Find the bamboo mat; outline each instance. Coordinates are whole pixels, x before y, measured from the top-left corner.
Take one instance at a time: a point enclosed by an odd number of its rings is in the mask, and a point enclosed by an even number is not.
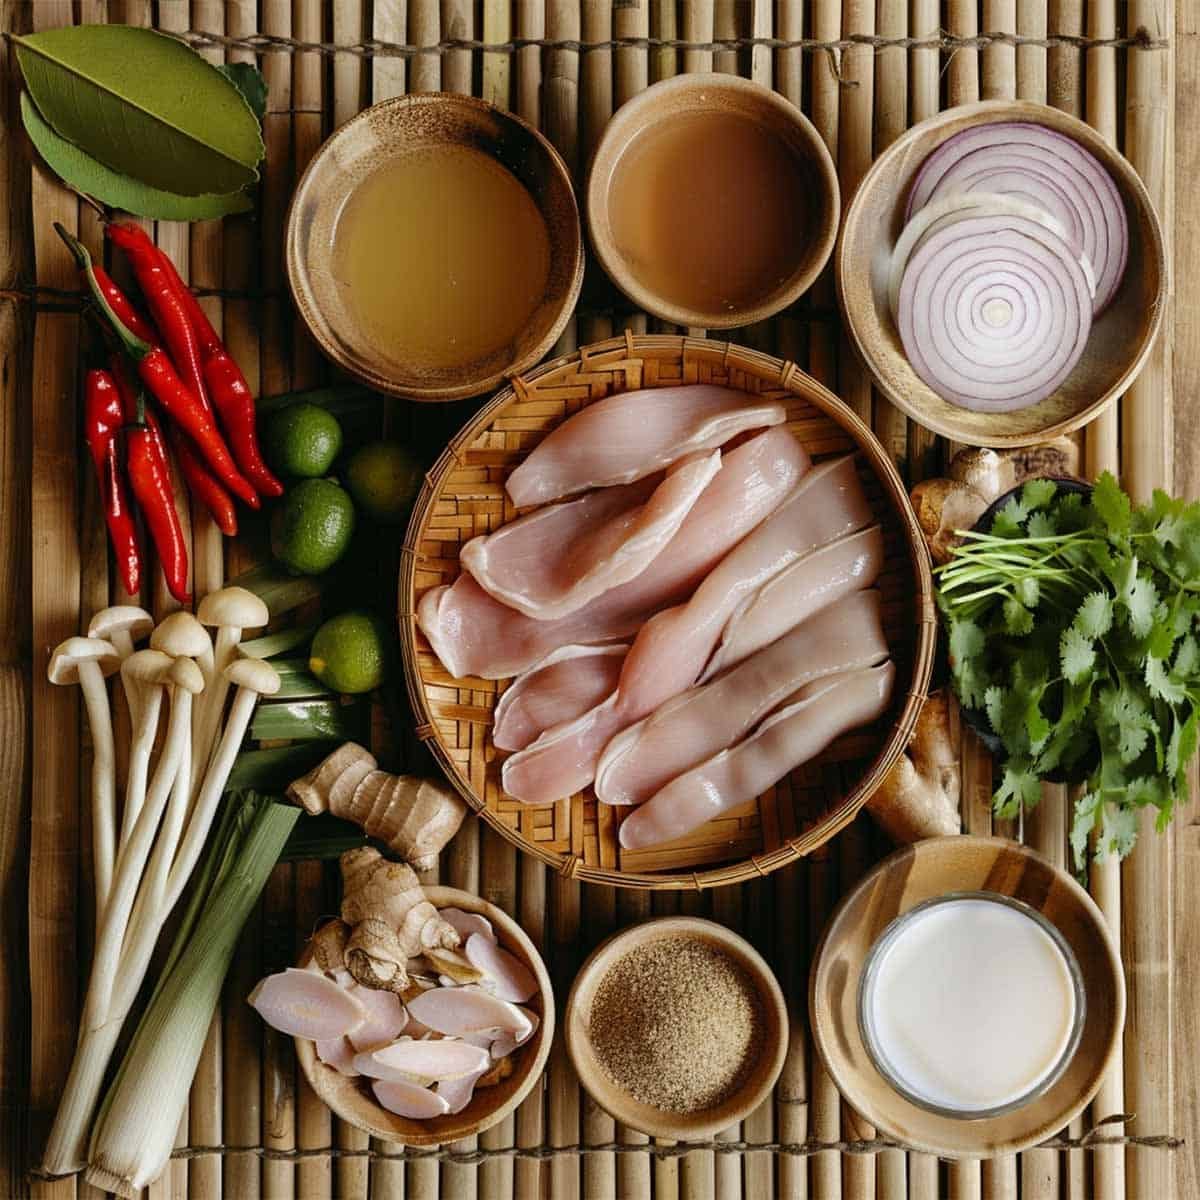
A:
[[[214,61],[257,61],[270,83],[266,168],[257,217],[189,227],[159,222],[155,235],[189,278],[250,379],[266,394],[319,383],[331,373],[293,320],[278,253],[290,187],[325,135],[368,103],[407,91],[473,91],[539,124],[579,174],[614,108],[651,82],[686,70],[739,72],[777,89],[807,111],[834,153],[846,198],[877,154],[911,124],[949,105],[998,96],[1046,101],[1082,116],[1122,147],[1146,181],[1177,247],[1178,313],[1134,389],[1082,434],[1089,472],[1115,467],[1139,497],[1158,485],[1200,491],[1200,319],[1200,232],[1187,189],[1200,161],[1195,133],[1174,145],[1177,88],[1181,132],[1200,115],[1195,6],[1180,0],[1178,31],[1171,0],[683,0],[50,0],[1,0],[3,29],[20,31],[109,19],[181,32]],[[613,929],[655,913],[701,913],[741,930],[772,960],[795,1007],[789,1058],[773,1101],[708,1144],[681,1149],[618,1127],[581,1092],[559,1045],[540,1088],[506,1122],[475,1139],[419,1154],[386,1147],[331,1119],[298,1076],[289,1040],[265,1032],[243,999],[256,977],[287,962],[332,898],[327,870],[312,862],[278,867],[246,932],[193,1087],[174,1162],[149,1196],[209,1200],[373,1200],[727,1198],[1070,1200],[1200,1196],[1194,1141],[1197,1113],[1200,929],[1188,919],[1200,873],[1194,804],[1162,838],[1147,828],[1125,868],[1096,870],[1092,891],[1121,940],[1131,994],[1123,1056],[1086,1116],[1050,1146],[1012,1158],[952,1166],[887,1144],[845,1107],[812,1053],[803,1012],[809,954],[838,896],[889,848],[864,818],[804,862],[754,883],[699,895],[603,890],[557,877],[472,820],[442,858],[441,880],[480,892],[515,915],[544,951],[562,1000],[582,956]],[[39,1149],[69,1061],[90,925],[85,741],[73,692],[45,684],[45,654],[110,596],[104,529],[77,439],[78,327],[75,275],[50,226],[55,218],[100,251],[96,218],[30,160],[14,122],[15,66],[5,53],[3,193],[7,218],[0,227],[0,464],[0,721],[0,870],[4,934],[0,963],[2,1126],[0,1196],[100,1200],[83,1183],[29,1181],[28,1157]],[[941,469],[949,450],[877,396],[842,338],[828,278],[795,313],[734,333],[733,339],[798,361],[870,421],[910,483]],[[209,520],[181,498],[201,594],[264,556],[263,528],[250,522],[238,543],[224,546]],[[629,310],[594,271],[559,351],[621,331],[664,328]],[[475,406],[390,406],[380,425],[431,456]],[[994,826],[1064,863],[1067,796],[1051,787],[1023,830]],[[990,764],[973,743],[963,744],[965,828],[990,832]],[[400,713],[376,713],[373,740],[387,764],[420,767]],[[170,606],[161,589],[144,600],[160,614]],[[1126,1125],[1096,1125],[1113,1114],[1137,1114]]]

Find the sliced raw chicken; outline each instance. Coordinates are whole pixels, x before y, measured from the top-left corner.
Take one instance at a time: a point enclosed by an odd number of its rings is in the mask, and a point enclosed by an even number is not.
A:
[[[492,739],[499,749],[510,751],[523,749],[550,727],[575,718],[601,701],[615,689],[628,645],[616,644],[607,646],[568,646],[560,648],[515,681],[502,695],[493,713]]]
[[[879,666],[835,675],[809,685],[799,692],[795,701],[768,718],[746,739],[676,778],[623,820],[619,832],[621,845],[628,849],[642,849],[681,837],[708,821],[755,798],[801,764],[813,758],[841,734],[880,717],[888,706],[895,678],[895,667],[890,661]]]
[[[740,740],[750,730],[803,687],[822,677],[876,664],[889,656],[882,626],[878,591],[858,592],[839,605],[826,608],[712,682],[689,689],[613,739],[605,749],[597,769],[594,790],[601,801],[612,804],[640,804],[680,774]]]
[[[540,620],[553,620],[572,614],[595,597],[640,575],[670,542],[686,516],[720,468],[721,455],[719,450],[682,462],[656,486],[639,483],[603,489],[574,500],[541,508],[504,526],[494,533],[470,539],[461,549],[460,562],[492,596],[520,612]]]
[[[507,607],[488,595],[469,574],[463,573],[452,585],[431,589],[421,597],[417,622],[446,670],[454,677],[504,678],[522,673],[554,650],[573,643],[616,641],[636,631],[652,613],[687,596],[722,557],[777,507],[809,468],[809,459],[796,439],[784,429],[775,429],[759,435],[723,456],[723,466],[702,494],[667,547],[658,555],[651,569],[602,595],[569,616],[556,621],[538,621]]]
[[[740,432],[781,424],[786,418],[783,405],[736,390],[706,384],[623,392],[592,403],[554,429],[509,476],[506,489],[517,507],[529,507],[594,488],[633,482],[664,468],[697,451],[716,448]]]
[[[720,642],[700,681],[706,681],[765,646],[814,613],[857,591],[872,586],[881,572],[886,558],[881,527],[875,526],[844,538],[801,559],[769,581],[734,612],[722,633]]]

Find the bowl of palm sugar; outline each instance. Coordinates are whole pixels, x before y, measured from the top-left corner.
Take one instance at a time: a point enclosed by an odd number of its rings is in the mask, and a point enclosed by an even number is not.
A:
[[[580,1080],[593,1099],[620,1123],[655,1137],[693,1141],[714,1135],[745,1118],[768,1097],[782,1069],[789,1037],[785,999],[770,967],[748,942],[724,927],[700,918],[673,917],[649,921],[626,929],[601,944],[580,970],[567,1002],[564,1025],[567,1049]]]

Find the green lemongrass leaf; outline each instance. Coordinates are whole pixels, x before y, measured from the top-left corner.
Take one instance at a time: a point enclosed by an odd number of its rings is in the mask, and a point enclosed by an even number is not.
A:
[[[257,119],[236,85],[180,41],[146,28],[117,25],[83,25],[52,29],[13,38],[27,87],[45,121],[61,136],[113,170],[163,190],[191,196],[232,193],[256,181],[264,147]]]
[[[282,793],[288,785],[308,772],[337,747],[337,742],[333,740],[318,741],[314,740],[287,746],[258,749],[244,750],[238,755],[226,785],[229,790],[246,789]]]
[[[254,206],[251,198],[244,190],[221,195],[186,196],[152,187],[135,179],[112,170],[56,133],[43,118],[28,94],[23,92],[20,99],[22,120],[31,141],[49,168],[71,187],[113,208],[143,216],[165,220],[192,221],[216,219],[232,213],[248,211]]]
[[[318,680],[309,669],[307,659],[277,659],[272,664],[280,678],[280,688],[271,698],[272,703],[282,700],[291,700],[334,696],[332,690]]]
[[[276,618],[320,597],[330,577],[295,576],[276,564],[266,563],[251,569],[228,582],[228,586],[241,586],[254,593],[266,604],[272,618]]]
[[[302,813],[281,855],[282,859],[291,861],[312,860],[325,860],[337,858],[346,851],[366,845],[369,840],[360,827],[351,822],[325,813],[318,815]]]
[[[1113,606],[1111,597],[1101,592],[1092,592],[1084,599],[1074,619],[1074,627],[1085,637],[1091,639],[1102,637],[1111,629],[1113,618]]]
[[[261,122],[265,115],[268,95],[268,86],[262,73],[250,63],[238,62],[226,64],[215,64],[218,71],[228,79],[237,88],[256,117]]]
[[[238,647],[239,654],[244,657],[253,657],[263,659],[271,659],[277,656],[305,646],[310,642],[318,627],[317,622],[310,622],[240,643]]]
[[[343,704],[335,700],[314,700],[287,702],[260,702],[251,720],[249,733],[251,738],[258,741],[336,739],[343,740],[362,740],[367,717],[367,706],[363,704]]]
[[[1060,641],[1060,654],[1063,676],[1072,683],[1080,683],[1090,675],[1095,668],[1096,660],[1096,652],[1092,641],[1072,625],[1063,631]]]

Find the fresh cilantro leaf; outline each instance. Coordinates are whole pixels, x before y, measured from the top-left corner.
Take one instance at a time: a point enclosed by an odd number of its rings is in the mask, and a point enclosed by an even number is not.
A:
[[[1096,652],[1092,641],[1072,625],[1063,631],[1060,642],[1060,655],[1063,675],[1069,682],[1078,684],[1094,671],[1096,663]]]
[[[1031,514],[1026,524],[1026,528],[1030,537],[1039,538],[1045,538],[1053,536],[1059,532],[1058,522],[1054,516],[1044,511],[1040,510]]]
[[[1079,865],[1086,863],[1088,843],[1092,829],[1096,826],[1100,801],[1099,793],[1090,791],[1081,795],[1076,802],[1070,834],[1070,842],[1075,861]]]
[[[1006,819],[1015,818],[1022,809],[1035,807],[1041,798],[1041,782],[1036,773],[1031,770],[1029,764],[1018,760],[1010,760],[1005,766],[1001,782],[993,798],[993,805],[996,815]]]
[[[988,719],[993,731],[999,736],[1003,736],[1005,724],[1005,703],[1007,693],[1005,689],[997,685],[989,686],[984,695],[984,704]]]
[[[1040,597],[1040,587],[1037,577],[1027,576],[1017,581],[1015,585],[1015,593],[1018,600],[1027,607],[1032,609],[1038,605]]]
[[[1151,656],[1146,659],[1144,674],[1145,681],[1152,694],[1169,703],[1180,703],[1187,698],[1186,688],[1171,673],[1163,659]]]
[[[1111,854],[1123,859],[1132,849],[1137,839],[1137,815],[1134,809],[1124,806],[1108,803],[1102,809],[1100,832],[1097,843],[1097,857],[1106,858]]]
[[[1073,624],[1077,631],[1085,637],[1091,639],[1101,637],[1108,632],[1112,625],[1113,617],[1113,604],[1111,598],[1105,593],[1097,591],[1086,596],[1075,616]]]
[[[986,642],[984,633],[975,622],[965,618],[954,620],[951,625],[949,641],[949,652],[952,659],[957,662],[977,657],[983,652]]]
[[[1200,710],[1193,709],[1185,721],[1175,724],[1166,748],[1164,767],[1168,775],[1174,779],[1182,775],[1196,750],[1200,728]]]
[[[1127,612],[1129,625],[1136,638],[1145,639],[1150,633],[1154,625],[1159,598],[1153,583],[1148,579],[1137,574],[1137,559],[1132,559],[1133,573],[1129,578],[1120,598]]]
[[[1138,808],[1145,807],[1161,807],[1167,800],[1167,788],[1162,776],[1139,776],[1129,782],[1125,798],[1128,805]]]
[[[1051,723],[1042,711],[1039,696],[1030,695],[1024,714],[1025,731],[1029,741],[1031,753],[1035,755],[1041,750],[1052,730]]]
[[[1014,496],[995,514],[990,531],[993,535],[1008,537],[1017,536],[1022,533],[1022,524],[1028,515],[1028,510],[1024,503]]]
[[[1106,471],[1100,477],[1094,486],[1091,498],[1091,508],[1100,517],[1111,532],[1118,534],[1128,532],[1131,524],[1132,507],[1130,499],[1120,488],[1114,476]]]
[[[1043,508],[1053,500],[1058,491],[1058,485],[1054,480],[1038,478],[1029,480],[1024,484],[1021,495],[1021,503],[1029,511],[1036,509]]]
[[[1022,636],[1032,631],[1034,623],[1033,615],[1016,597],[1009,597],[1004,601],[1003,608],[1005,631],[1014,636]]]
[[[1185,680],[1200,673],[1200,644],[1194,635],[1188,634],[1181,642],[1177,651],[1173,668],[1173,673],[1179,678]]]
[[[1162,601],[1156,608],[1153,624],[1147,638],[1147,654],[1166,660],[1171,656],[1177,636],[1174,619],[1170,606]]]

